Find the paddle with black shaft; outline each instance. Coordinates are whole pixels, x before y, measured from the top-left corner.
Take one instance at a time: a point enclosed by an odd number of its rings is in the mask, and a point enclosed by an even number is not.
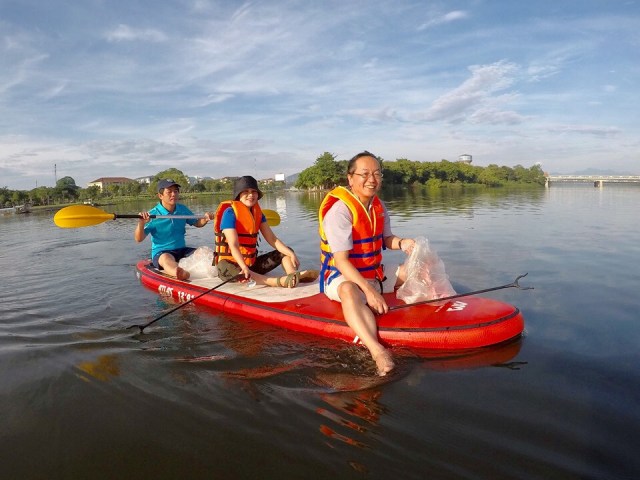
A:
[[[523,287],[519,285],[518,280],[528,275],[528,273],[524,274],[519,276],[512,283],[490,288],[445,297],[421,301],[413,303],[398,305],[390,307],[389,310],[395,310],[414,306],[422,304],[435,303],[453,299],[468,296],[474,295],[507,288],[517,288],[521,290],[525,290],[534,289],[534,287]]]
[[[177,306],[161,315],[144,325],[132,325],[126,328],[128,329],[135,328],[140,328],[140,333],[143,333],[143,330],[154,323],[179,309],[203,296],[208,294],[226,284],[227,283],[244,277],[244,274],[241,273],[224,281],[217,285],[192,298],[185,302]]]
[[[122,219],[140,219],[140,214],[120,214],[110,213],[95,207],[88,205],[75,205],[60,209],[54,216],[54,223],[61,228],[78,228],[97,225],[111,220]],[[276,211],[265,209],[263,212],[270,226],[278,226],[280,223],[280,216]],[[150,215],[150,218],[193,219],[200,219],[205,215]]]

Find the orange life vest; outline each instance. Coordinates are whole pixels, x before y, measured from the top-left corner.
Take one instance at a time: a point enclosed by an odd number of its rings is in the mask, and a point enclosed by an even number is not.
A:
[[[257,256],[257,243],[259,230],[263,214],[258,203],[251,210],[239,201],[224,201],[217,208],[214,218],[215,247],[214,252],[214,265],[217,265],[221,260],[225,260],[236,263],[232,255],[225,236],[220,227],[223,214],[228,208],[232,208],[236,217],[236,223],[235,228],[238,235],[239,247],[244,259],[246,265],[251,266],[254,264]]]
[[[335,261],[322,226],[325,215],[337,201],[343,201],[352,213],[352,235],[353,245],[349,253],[349,260],[365,278],[383,280],[384,276],[382,261],[384,218],[384,208],[377,196],[373,198],[369,212],[353,193],[344,187],[337,187],[327,194],[323,200],[319,210],[319,232],[321,239],[320,247],[321,251],[321,275],[324,280],[320,286],[320,291],[324,292],[324,287],[341,274],[335,265]]]

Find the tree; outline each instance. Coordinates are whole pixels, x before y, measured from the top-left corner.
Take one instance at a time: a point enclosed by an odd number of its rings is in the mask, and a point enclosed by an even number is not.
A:
[[[186,192],[190,191],[190,184],[188,179],[183,172],[175,168],[172,168],[162,171],[155,175],[150,184],[148,190],[151,195],[155,195],[157,192],[157,188],[158,182],[162,179],[172,179],[181,186],[181,192]]]
[[[79,199],[82,200],[92,201],[100,197],[101,193],[100,187],[96,185],[89,186],[85,189],[81,189],[79,193]]]
[[[223,180],[217,179],[208,179],[203,182],[205,186],[205,191],[216,193],[227,191],[231,192],[232,188],[231,183]]]
[[[28,201],[29,197],[27,192],[26,191],[22,191],[14,190],[12,194],[12,202],[14,206],[17,205],[21,205]]]
[[[453,183],[460,179],[460,172],[458,166],[454,163],[443,159],[440,163],[440,167],[438,176],[443,182]]]
[[[509,172],[507,167],[501,167],[495,164],[491,164],[484,168],[483,178],[491,182],[497,182],[497,186],[503,184],[507,181],[509,176]]]
[[[204,183],[205,182],[199,181],[191,187],[191,191],[201,193],[206,191],[206,187]]]
[[[521,165],[516,165],[513,169],[515,181],[520,182],[525,182],[529,176],[529,173],[527,169],[526,169]]]
[[[108,184],[103,190],[103,194],[109,197],[116,197],[120,195],[121,191],[121,186],[117,184]]]
[[[326,152],[317,158],[313,166],[306,169],[301,172],[295,184],[296,188],[318,188],[329,189],[337,185],[344,183],[344,173],[340,170],[339,165],[333,154]]]
[[[38,204],[43,205],[47,205],[51,203],[51,200],[54,195],[54,188],[45,186],[41,186],[35,188],[30,191],[30,197]]]
[[[11,192],[7,187],[4,187],[0,188],[0,208],[3,207],[8,204],[10,200]]]
[[[420,177],[418,170],[419,162],[411,161],[402,157],[394,162],[386,162],[384,166],[384,182],[390,184],[395,184],[410,185],[419,181]]]
[[[546,184],[545,183],[545,175],[540,164],[537,164],[529,168],[530,174],[530,178],[532,183],[536,183],[542,185]]]
[[[328,152],[324,152],[321,156],[316,159],[314,166],[319,175],[319,182],[322,187],[326,189],[332,188],[344,181],[343,179],[344,175],[339,169],[334,155]]]
[[[478,182],[483,185],[490,187],[496,187],[502,185],[502,182],[499,176],[497,171],[488,167],[482,169],[478,176]]]
[[[56,182],[55,195],[60,197],[64,200],[68,199],[73,199],[77,198],[79,188],[76,184],[74,179],[69,176],[65,176],[60,179]]]
[[[120,189],[121,193],[128,196],[132,196],[137,197],[142,191],[142,185],[137,181],[133,180],[125,183]]]

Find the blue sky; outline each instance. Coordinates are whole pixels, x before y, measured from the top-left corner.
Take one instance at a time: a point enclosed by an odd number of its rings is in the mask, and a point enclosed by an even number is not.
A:
[[[227,0],[0,0],[0,185],[16,190],[55,185],[54,164],[57,177],[72,176],[80,187],[101,176],[141,177],[174,167],[189,175],[218,177],[250,174],[260,178],[307,169],[325,150],[344,160],[365,148],[389,161],[401,158],[422,161],[456,160],[460,154],[471,153],[475,165],[533,166],[537,161],[549,173],[569,173],[592,168],[640,175],[640,27],[640,1],[589,0],[531,1],[467,0],[311,1],[273,0],[246,2]]]

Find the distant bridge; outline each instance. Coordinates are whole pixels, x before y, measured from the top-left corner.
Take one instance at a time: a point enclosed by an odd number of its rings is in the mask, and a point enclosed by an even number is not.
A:
[[[595,187],[602,187],[605,182],[610,183],[640,183],[640,176],[604,175],[549,175],[545,177],[545,186],[549,187],[552,182],[571,183],[593,183]]]

